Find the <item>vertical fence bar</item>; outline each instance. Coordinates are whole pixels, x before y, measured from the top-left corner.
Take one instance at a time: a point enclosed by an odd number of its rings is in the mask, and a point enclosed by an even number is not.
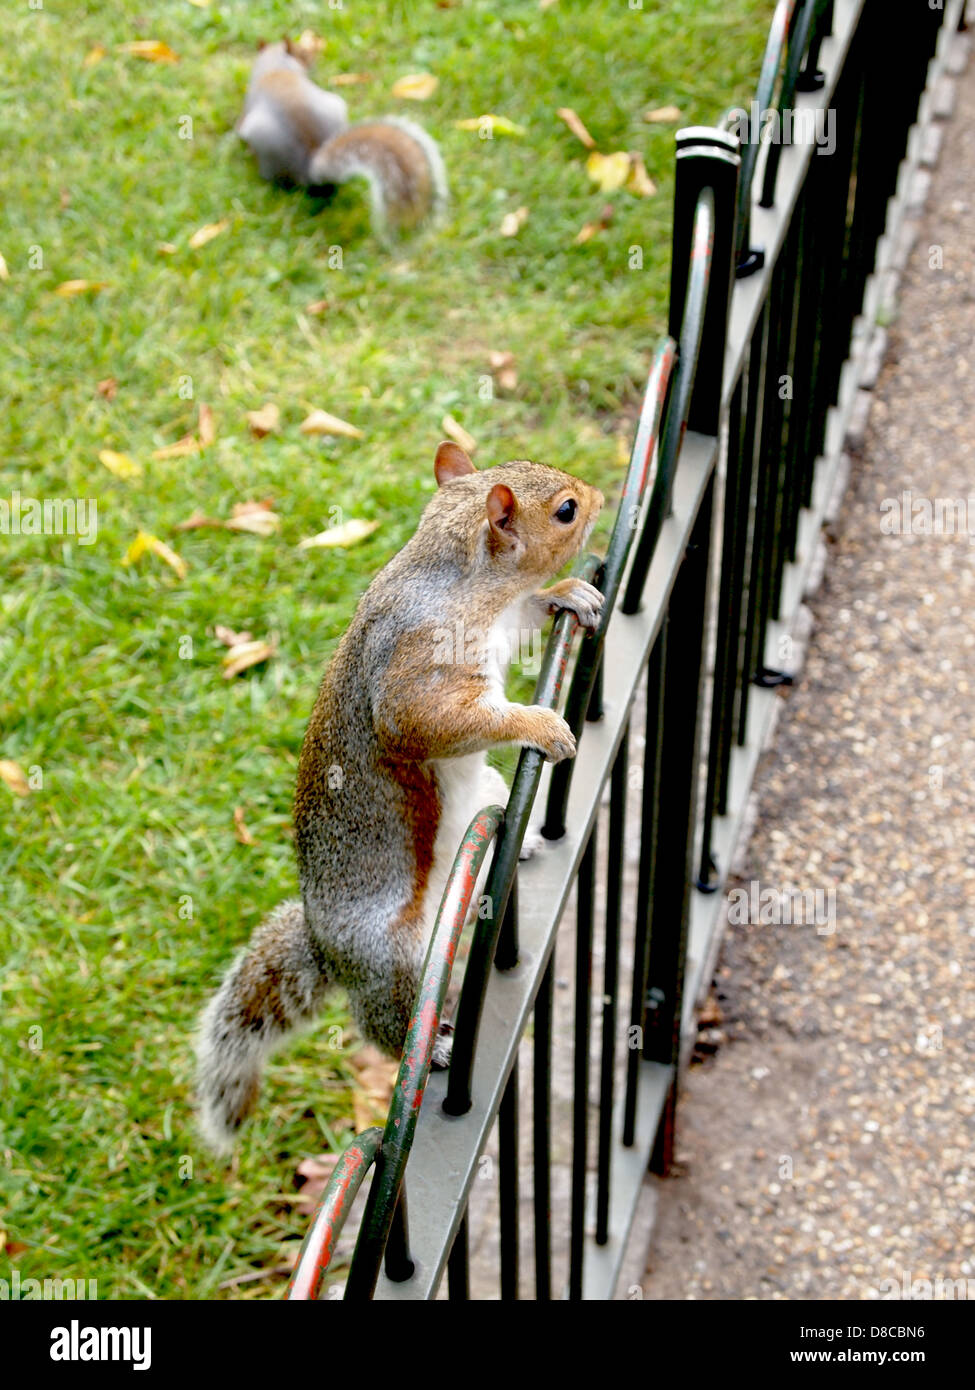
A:
[[[596,843],[596,829],[594,824],[581,862],[577,880],[573,1088],[573,1143],[570,1210],[570,1243],[569,1300],[582,1299],[587,1164],[588,1158],[588,1094],[591,1009],[591,971]]]
[[[535,1001],[532,1067],[532,1121],[535,1296],[537,1301],[549,1301],[551,1297],[551,1064],[554,975],[554,952],[545,969]]]
[[[666,616],[650,654],[647,670],[645,737],[642,771],[641,844],[635,914],[636,918],[629,1022],[627,1044],[622,1141],[624,1148],[634,1144],[637,1101],[637,1081],[643,1041],[646,981],[649,955],[649,940],[653,901],[652,895],[657,848],[660,800],[659,796],[661,754],[663,738],[663,674],[666,658],[667,625]]]
[[[648,1059],[674,1066],[675,1074],[655,1150],[655,1170],[667,1172],[672,1158],[680,1042],[683,981],[685,968],[696,805],[700,695],[703,666],[714,483],[713,475],[703,500],[671,598],[669,614],[670,629],[681,633],[680,649],[669,647],[664,674],[664,732],[661,769],[661,804],[668,808],[659,825],[647,995],[650,1005],[647,1014],[644,1054]]]
[[[625,821],[629,757],[627,728],[624,732],[614,763],[611,782],[604,953],[597,1178],[596,1242],[601,1245],[607,1243],[609,1231],[610,1171],[615,1065],[615,1052],[618,998],[619,948],[625,837]]]
[[[465,1209],[465,1214],[458,1228],[448,1260],[447,1270],[448,1278],[448,1301],[470,1301],[469,1272],[469,1247],[467,1214]]]
[[[519,1295],[519,1216],[518,1093],[518,1061],[516,1057],[503,1094],[499,1111],[499,1187],[500,1209],[500,1247],[501,1255],[500,1280],[502,1300],[518,1299]]]

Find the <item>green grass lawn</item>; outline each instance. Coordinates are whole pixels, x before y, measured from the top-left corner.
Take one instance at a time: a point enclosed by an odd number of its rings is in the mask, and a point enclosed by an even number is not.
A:
[[[0,931],[3,1046],[0,1143],[0,1276],[97,1278],[99,1297],[269,1297],[284,1288],[279,1269],[307,1221],[294,1211],[296,1163],[344,1144],[354,1130],[352,1051],[328,1047],[327,1027],[348,1023],[341,1003],[269,1068],[263,1100],[230,1170],[204,1153],[192,1127],[190,1031],[221,969],[267,910],[297,887],[288,827],[296,759],[321,670],[370,577],[409,538],[432,487],[432,457],[448,411],[477,439],[479,465],[528,455],[589,478],[615,498],[650,350],[666,316],[674,125],[646,125],[643,111],[675,103],[685,124],[708,123],[753,93],[772,0],[625,0],[362,4],[114,0],[30,9],[25,1],[5,12],[0,107],[5,408],[0,496],[97,499],[98,541],[80,546],[74,537],[0,535],[0,758],[18,763],[35,786],[21,797],[0,782]],[[344,88],[353,118],[394,110],[424,122],[441,142],[453,190],[447,224],[387,253],[371,234],[362,185],[345,186],[330,205],[264,184],[233,131],[256,41],[308,28],[327,40],[314,74],[373,73],[372,81]],[[603,151],[640,149],[659,194],[601,193],[585,174],[585,150],[554,113],[574,107]],[[227,518],[234,503],[273,497],[282,527],[269,537],[216,529],[173,531],[195,510]],[[223,679],[216,623],[274,639],[275,658],[230,681]],[[378,520],[378,530],[356,548],[299,550],[296,543],[340,518]],[[197,430],[200,403],[212,407],[217,439],[198,454],[154,461],[153,452]],[[124,567],[121,560],[140,528],[173,546],[187,566],[184,578],[152,554]],[[315,405],[357,425],[361,440],[305,437],[297,427]],[[510,118],[526,133],[483,140],[454,123],[490,111]],[[414,71],[435,73],[440,86],[425,103],[393,99],[393,80]],[[121,43],[165,40],[180,62],[155,64],[116,51]],[[488,392],[491,351],[514,353],[517,386]],[[279,431],[254,439],[245,416],[268,400],[281,407]],[[103,449],[128,454],[142,475],[119,479],[98,459]],[[524,205],[530,213],[517,237],[500,236],[503,215]],[[612,222],[583,245],[574,238],[610,202]],[[227,219],[228,226],[199,250],[187,245],[196,228]],[[106,287],[66,299],[55,288],[81,278]],[[241,807],[254,845],[235,836],[234,808]],[[107,377],[118,383],[112,400],[95,388]],[[643,270],[629,269],[631,247],[642,248]],[[228,1279],[269,1271],[235,1288]]]

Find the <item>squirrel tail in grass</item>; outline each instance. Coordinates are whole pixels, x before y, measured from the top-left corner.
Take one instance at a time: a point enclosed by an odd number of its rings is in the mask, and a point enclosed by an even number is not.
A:
[[[291,900],[280,905],[256,931],[247,950],[234,964],[204,1012],[197,1041],[199,1120],[203,1135],[214,1152],[225,1153],[231,1149],[238,1129],[253,1107],[258,1095],[264,1060],[296,1028],[312,1023],[319,1012],[328,983],[306,923],[301,900]]]
[[[446,171],[437,143],[422,127],[406,119],[390,116],[356,123],[318,148],[309,164],[309,183],[314,186],[343,183],[355,177],[365,177],[370,187],[374,228],[380,235],[390,238],[444,212],[448,194]]]

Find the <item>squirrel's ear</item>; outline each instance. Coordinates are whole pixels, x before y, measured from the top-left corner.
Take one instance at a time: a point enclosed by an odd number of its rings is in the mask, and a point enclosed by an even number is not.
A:
[[[507,485],[499,483],[493,486],[486,500],[486,513],[489,524],[491,540],[495,546],[510,547],[517,544],[517,539],[511,527],[517,508],[516,497]]]
[[[476,471],[468,454],[458,445],[451,441],[444,441],[438,446],[435,457],[435,475],[439,485]]]

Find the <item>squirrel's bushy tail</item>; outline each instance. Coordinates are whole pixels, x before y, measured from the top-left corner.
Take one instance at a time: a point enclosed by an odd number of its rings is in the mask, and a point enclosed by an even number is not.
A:
[[[369,183],[374,227],[381,235],[391,236],[413,227],[428,217],[438,218],[446,205],[448,194],[446,170],[436,142],[422,127],[407,119],[395,116],[356,123],[321,146],[312,157],[309,167],[309,181],[312,186],[341,184],[355,177],[364,177]]]
[[[200,1127],[206,1142],[217,1152],[225,1153],[231,1148],[238,1128],[252,1109],[258,1093],[264,1059],[294,1028],[315,1020],[328,984],[306,925],[301,901],[293,900],[281,904],[255,932],[245,953],[236,961],[202,1015],[197,1044]]]

